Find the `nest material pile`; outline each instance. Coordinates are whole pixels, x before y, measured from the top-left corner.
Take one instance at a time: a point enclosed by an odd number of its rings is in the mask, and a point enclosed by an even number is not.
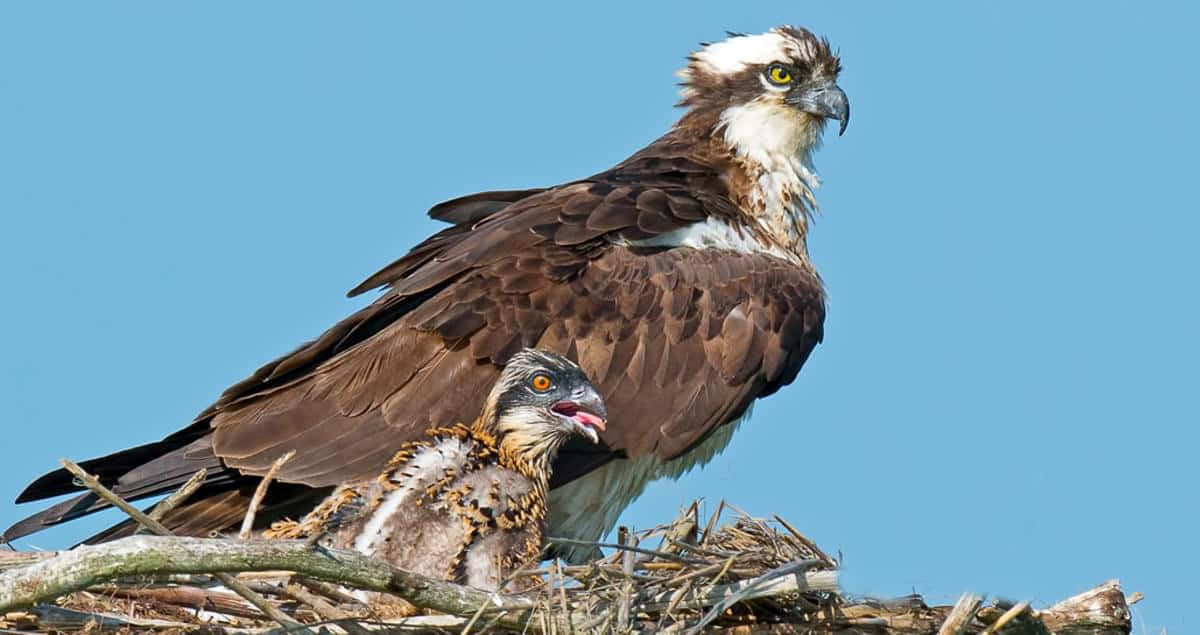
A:
[[[534,564],[514,575],[510,587],[522,592],[490,593],[410,574],[360,554],[324,549],[304,542],[140,536],[65,552],[0,553],[0,629],[25,632],[100,631],[191,633],[330,632],[502,632],[579,633],[603,632],[986,633],[1129,633],[1129,605],[1115,580],[1038,612],[1026,603],[997,602],[983,607],[982,598],[967,594],[953,607],[928,607],[917,595],[890,601],[855,600],[837,591],[837,562],[783,519],[759,520],[721,503],[701,527],[696,503],[668,524],[638,533],[621,530],[618,543],[595,545],[611,552],[581,566]],[[128,508],[130,514],[153,530],[153,521]]]

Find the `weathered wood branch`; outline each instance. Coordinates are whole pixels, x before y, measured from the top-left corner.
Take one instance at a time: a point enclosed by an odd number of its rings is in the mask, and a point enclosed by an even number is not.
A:
[[[157,520],[136,508],[102,484],[97,478],[84,471],[81,466],[68,459],[62,458],[59,463],[86,487],[107,502],[124,512],[140,525],[158,536],[169,536],[173,533]],[[252,591],[242,582],[223,572],[215,572],[215,576],[230,589],[245,599],[269,617],[285,627],[299,625],[256,593]],[[203,478],[194,474],[189,483]],[[178,504],[182,499],[182,495],[173,504]]]
[[[275,540],[239,540],[146,536],[133,536],[95,546],[84,546],[23,567],[0,572],[0,612],[8,611],[116,579],[147,575],[286,570],[319,580],[341,584],[364,590],[394,593],[417,605],[456,615],[470,615],[481,605],[489,606],[488,612],[505,614],[498,623],[509,628],[522,628],[539,603],[531,598],[494,594],[407,572],[355,552],[309,548],[303,542]]]
[[[1131,615],[1127,601],[1117,580],[1111,580],[1106,583],[1062,601],[1045,610],[1038,612],[1038,616],[1051,632],[1063,634],[1106,633],[1129,633],[1131,621]],[[1126,630],[1117,630],[1122,627]]]
[[[937,635],[962,635],[967,629],[983,602],[983,596],[968,593],[961,596],[939,629]]]

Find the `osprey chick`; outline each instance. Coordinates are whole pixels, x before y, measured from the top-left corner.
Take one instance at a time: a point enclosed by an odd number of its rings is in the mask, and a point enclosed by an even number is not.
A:
[[[576,434],[596,444],[604,428],[606,414],[602,399],[577,365],[558,355],[526,348],[512,357],[488,396],[482,414],[469,426],[461,424],[429,430],[429,438],[406,443],[377,478],[341,485],[301,522],[278,522],[263,534],[271,538],[295,538],[327,532],[322,544],[377,556],[406,570],[495,591],[505,576],[536,557],[542,548],[551,462],[562,443]]]

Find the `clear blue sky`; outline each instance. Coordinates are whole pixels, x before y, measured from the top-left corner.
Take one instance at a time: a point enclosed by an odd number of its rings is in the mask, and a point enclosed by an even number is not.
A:
[[[4,294],[0,380],[4,441],[0,491],[6,499],[64,455],[82,459],[162,436],[188,421],[226,386],[355,309],[343,292],[438,227],[423,214],[433,202],[482,189],[552,184],[601,170],[652,140],[676,118],[674,71],[697,42],[792,21],[826,35],[842,50],[853,118],[844,138],[830,138],[816,160],[826,183],[810,245],[830,292],[827,337],[794,385],[761,404],[728,451],[704,471],[654,486],[623,518],[639,528],[665,519],[692,497],[726,498],[757,514],[781,513],[845,560],[848,591],[881,596],[918,591],[946,603],[967,589],[1048,603],[1113,577],[1148,596],[1135,615],[1138,632],[1192,632],[1197,545],[1199,300],[1197,278],[1198,17],[1195,5],[1064,3],[655,3],[464,7],[457,3],[74,3],[0,4],[0,277]],[[23,545],[62,546],[112,518],[38,535]],[[0,525],[34,510],[2,504]]]

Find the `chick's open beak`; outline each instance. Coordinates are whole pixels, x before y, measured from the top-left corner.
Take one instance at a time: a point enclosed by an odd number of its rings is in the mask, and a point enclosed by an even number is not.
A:
[[[554,412],[566,418],[571,420],[577,432],[586,437],[593,443],[599,443],[599,433],[605,431],[607,414],[602,398],[594,389],[589,387],[572,395],[571,399],[558,402],[551,408]]]

